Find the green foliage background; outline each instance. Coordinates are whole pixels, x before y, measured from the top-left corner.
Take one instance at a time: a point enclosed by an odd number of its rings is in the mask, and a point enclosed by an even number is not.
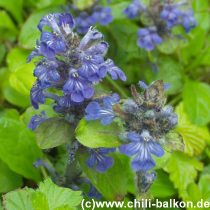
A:
[[[202,198],[210,202],[210,136],[209,132],[210,112],[210,16],[210,2],[206,0],[191,0],[198,26],[187,35],[183,34],[182,39],[169,39],[153,53],[148,53],[137,47],[136,42],[137,37],[136,32],[138,28],[137,24],[133,21],[126,19],[122,11],[130,2],[125,0],[113,0],[110,5],[113,11],[114,20],[110,25],[103,27],[96,27],[105,34],[105,39],[110,43],[109,55],[124,71],[128,78],[126,83],[112,81],[108,79],[98,89],[118,92],[122,98],[129,96],[129,84],[135,84],[140,80],[144,80],[149,83],[157,79],[162,79],[172,87],[167,91],[168,103],[176,107],[176,112],[180,118],[176,129],[183,138],[185,145],[185,152],[169,152],[161,159],[157,159],[157,167],[158,177],[151,189],[151,194],[156,198],[167,200],[171,198],[196,201]],[[33,48],[36,40],[40,36],[36,26],[41,17],[50,12],[59,12],[66,11],[66,6],[71,2],[63,0],[0,0],[0,195],[25,186],[33,187],[44,179],[43,170],[34,169],[33,163],[39,158],[46,158],[41,149],[50,148],[49,144],[43,141],[27,128],[30,117],[36,113],[30,105],[29,96],[30,89],[35,79],[33,75],[34,63],[27,64],[26,59]],[[103,195],[105,199],[111,200],[116,199],[116,195],[126,196],[128,192],[134,194],[133,182],[128,160],[125,156],[116,154],[114,157],[116,165],[104,175],[96,174],[84,165],[84,157],[79,157],[81,166],[89,178]],[[33,202],[37,202],[42,206],[38,209],[56,209],[71,210],[76,206],[61,206],[47,206],[50,201],[43,191],[38,189],[35,195],[32,189],[26,189],[27,193],[34,198],[24,204],[17,205],[30,205],[19,209],[36,209]],[[23,191],[16,191],[3,196],[7,210],[15,210],[9,202],[12,195],[17,198]],[[93,133],[80,137],[83,144],[88,146],[97,147],[102,142],[90,142],[91,137],[95,137]],[[78,7],[83,8],[91,4],[91,0],[74,1]],[[55,165],[59,173],[65,162],[61,154]],[[52,109],[49,105],[43,105],[40,110],[45,110],[49,116],[53,116]],[[158,69],[157,73],[152,69],[151,62],[156,62]],[[81,199],[75,195],[77,205]],[[66,136],[69,128],[65,128]],[[68,197],[71,192],[65,192]],[[114,140],[114,145],[119,144]],[[98,129],[97,125],[92,125]],[[64,142],[68,140],[63,138]]]

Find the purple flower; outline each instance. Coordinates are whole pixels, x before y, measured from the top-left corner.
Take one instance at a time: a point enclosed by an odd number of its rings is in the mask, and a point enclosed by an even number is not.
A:
[[[113,79],[120,79],[125,80],[125,74],[108,59],[106,62],[105,56],[108,50],[109,44],[103,40],[103,34],[98,31],[94,28],[90,27],[87,33],[82,38],[73,32],[74,22],[70,14],[62,14],[54,13],[46,16],[42,18],[38,26],[38,27],[41,32],[40,40],[37,41],[35,49],[28,58],[29,62],[34,56],[41,56],[40,61],[36,63],[36,67],[34,71],[34,76],[37,77],[37,82],[31,90],[31,101],[34,107],[37,108],[39,104],[45,103],[45,99],[48,98],[53,99],[55,103],[54,108],[59,112],[63,112],[73,106],[77,106],[87,100],[91,99],[94,94],[94,85],[98,83],[109,73]],[[63,95],[60,94],[60,90],[63,90]]]
[[[95,168],[98,172],[102,173],[106,172],[109,168],[113,166],[114,161],[112,157],[106,156],[110,153],[114,152],[115,150],[115,148],[100,148],[96,149],[91,149],[90,152],[90,156],[86,162],[88,167],[91,168]]]
[[[99,191],[98,193],[98,191],[91,183],[90,188],[88,193],[88,197],[91,198],[97,199],[101,199],[102,195],[101,195]]]
[[[93,25],[92,22],[90,15],[86,12],[81,12],[75,19],[76,31],[81,34],[85,34],[92,25]]]
[[[163,156],[164,152],[164,151],[160,145],[151,137],[148,131],[144,131],[140,134],[139,134],[135,132],[129,132],[127,136],[127,137],[130,142],[130,143],[123,145],[119,147],[120,152],[127,155],[128,156],[132,156],[134,157],[132,161],[132,167],[134,171],[145,171],[149,170],[155,166],[155,162],[152,157],[151,154],[155,155],[155,156],[159,157]]]
[[[113,110],[112,106],[117,103],[119,102],[119,96],[116,94],[111,95],[113,96],[105,97],[103,100],[103,106],[101,106],[98,102],[94,101],[88,104],[88,105],[85,110],[86,114],[86,118],[88,121],[92,120],[96,120],[100,119],[100,120],[103,125],[107,125],[111,123],[114,119],[116,116]]]
[[[37,65],[34,71],[34,76],[38,78],[38,80],[42,83],[54,83],[58,82],[61,78],[60,74],[57,70],[59,64],[54,60],[47,61],[46,59],[42,59]]]
[[[167,27],[170,29],[174,26],[179,24],[180,20],[181,12],[179,9],[179,5],[175,4],[164,4],[163,10],[161,11],[160,16],[166,23]]]
[[[132,19],[140,15],[142,11],[143,12],[145,9],[145,8],[140,2],[140,0],[133,0],[131,4],[124,10],[124,14],[126,14],[128,18]]]
[[[149,51],[153,50],[155,47],[157,45],[162,43],[162,38],[157,34],[157,30],[156,27],[149,27],[147,28],[139,29],[138,34],[138,39],[137,43],[139,47],[143,48]]]
[[[63,90],[65,94],[69,94],[70,95],[70,99],[74,102],[82,102],[86,99],[88,99],[92,97],[94,93],[94,90],[91,83],[89,82],[84,78],[78,74],[77,70],[71,70],[68,80],[66,82],[63,87]]]
[[[197,23],[194,17],[193,11],[192,10],[188,10],[190,11],[184,12],[182,14],[182,22],[181,22],[184,28],[187,33],[193,28],[196,27]]]
[[[32,129],[30,130],[35,130],[39,125],[47,119],[46,113],[44,111],[39,115],[34,115],[31,119],[29,123],[28,128]]]
[[[91,20],[93,24],[97,23],[97,22],[102,25],[108,25],[111,21],[112,23],[113,18],[112,16],[112,12],[111,8],[107,7],[96,6],[93,10],[93,12],[91,16],[90,17]]]
[[[44,90],[44,88],[42,88],[39,82],[36,82],[34,86],[32,88],[30,92],[30,95],[31,103],[35,109],[38,109],[39,107],[39,103],[42,104],[46,103],[45,102],[45,96],[43,92]]]
[[[123,81],[126,81],[126,76],[122,70],[114,64],[114,62],[110,59],[109,59],[105,62],[105,66],[107,69],[107,73],[109,73],[112,79],[115,80],[119,79]],[[104,68],[104,66],[101,67]]]

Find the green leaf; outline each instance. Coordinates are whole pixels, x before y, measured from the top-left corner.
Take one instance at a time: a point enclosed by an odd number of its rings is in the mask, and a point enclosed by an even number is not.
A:
[[[31,198],[32,194],[34,191],[32,189],[24,188],[26,189],[14,191],[6,194],[6,195],[3,196],[4,200],[4,202],[3,203],[6,210],[34,210],[32,206]]]
[[[27,57],[29,54],[29,52],[23,49],[19,48],[13,48],[8,54],[6,59],[7,63],[8,66],[10,71],[12,72],[16,71],[16,69],[26,63]]]
[[[18,22],[21,22],[22,20],[22,12],[23,0],[0,0],[0,7],[4,8],[5,9],[11,13]]]
[[[17,33],[17,30],[14,24],[8,14],[4,11],[1,11],[0,9],[0,21],[1,19],[0,24],[0,28],[3,28],[9,30],[15,34]],[[1,3],[3,0],[0,0]],[[5,0],[4,2],[6,2]]]
[[[198,23],[198,25],[204,29],[204,30],[208,31],[208,30],[210,27],[210,15],[208,9],[210,6],[209,1],[204,0],[200,0],[198,1],[192,1],[192,5],[195,12],[195,18]]]
[[[210,86],[204,83],[188,80],[186,82],[184,86],[183,95],[184,108],[189,116],[192,123],[199,125],[205,125],[210,122],[210,100],[209,96],[210,90]]]
[[[18,111],[15,109],[4,109],[4,110],[0,112],[0,118],[5,117],[6,118],[10,118],[15,120],[19,120],[20,118]]]
[[[39,172],[34,168],[33,164],[37,159],[41,158],[42,154],[40,150],[36,144],[34,134],[26,128],[24,124],[20,121],[8,118],[2,117],[0,120],[0,159],[8,165],[10,169],[19,174],[20,174],[29,179],[34,179],[32,180],[38,181],[40,178]]]
[[[0,44],[0,65],[3,60],[6,53],[6,47],[2,44]]]
[[[198,184],[199,186],[199,188],[201,192],[202,196],[201,196],[204,200],[208,200],[210,203],[210,188],[209,184],[206,183],[210,183],[210,176],[209,174],[207,175],[202,175],[200,179]]]
[[[155,73],[155,77],[151,79],[156,80],[160,79],[162,80],[170,85],[170,87],[167,91],[168,94],[174,94],[181,91],[181,90],[183,86],[183,79],[182,66],[178,63],[173,60],[174,59],[167,58],[163,58],[165,59],[161,60],[160,64],[158,64],[158,71],[159,72]]]
[[[73,3],[76,7],[77,8],[81,10],[83,10],[90,7],[94,4],[95,0],[73,0]]]
[[[87,167],[86,162],[86,161],[89,156],[82,151],[78,154],[78,158],[81,166],[84,172],[91,181],[91,182],[102,195],[108,200],[122,200],[127,193],[129,187],[134,194],[135,190],[133,176],[131,171],[129,158],[124,155],[120,154],[116,154],[116,153],[111,155],[114,159],[114,165],[110,168],[104,173],[100,173],[93,169]]]
[[[127,19],[118,19],[109,24],[109,31],[114,39],[114,42],[117,43],[117,48],[113,49],[114,51],[115,49],[115,55],[119,53],[123,53],[123,57],[127,60],[131,58],[138,58],[142,53],[141,49],[138,47],[136,43],[137,37],[138,26],[134,23]],[[127,25],[130,27],[122,27],[122,25]],[[122,57],[119,58],[122,60]],[[114,27],[114,31],[113,29]],[[119,38],[120,36],[120,40]]]
[[[11,87],[15,89],[15,90],[23,95],[29,96],[30,94],[30,90],[33,85],[34,81],[35,81],[35,77],[33,76],[34,64],[32,63],[28,64],[25,64],[21,65],[17,70],[10,75],[10,79],[9,80]]]
[[[178,127],[177,125],[176,130],[182,137],[184,142],[185,148],[185,153],[186,153],[191,156],[200,154],[203,150],[205,148],[206,142],[209,142],[210,140],[210,135],[207,128],[205,127],[200,127],[195,125],[190,122],[189,118],[184,109],[183,104],[184,103],[180,103],[176,108],[176,112],[178,116]]]
[[[48,201],[49,207],[49,209],[55,209],[59,207],[65,206],[65,205],[69,207],[75,207],[79,205],[81,203],[82,199],[81,192],[79,191],[74,191],[68,188],[66,188],[60,187],[54,184],[50,179],[46,179],[43,183],[40,183],[39,188],[39,192],[42,192],[46,197]]]
[[[177,39],[172,39],[170,38],[166,40],[159,45],[158,46],[158,50],[163,53],[166,54],[171,54],[175,52],[178,46],[178,44],[179,44]]]
[[[32,205],[34,210],[50,210],[49,207],[47,198],[44,193],[40,192],[36,192],[32,194]]]
[[[0,193],[4,193],[18,188],[22,186],[22,180],[21,176],[17,174],[10,170],[8,166],[0,160]]]
[[[12,192],[9,193],[4,196],[4,205],[5,209],[10,210],[74,210],[76,209],[74,208],[80,204],[82,199],[80,191],[74,191],[68,188],[66,188],[60,187],[56,185],[48,178],[44,182],[39,184],[39,188],[35,191],[31,189],[26,188],[22,190],[19,190]]]
[[[73,136],[73,130],[70,124],[66,121],[62,119],[58,118],[49,118],[40,124],[36,130],[35,130],[37,142],[40,148],[43,149],[47,149],[59,146],[66,143],[70,142]]]
[[[118,135],[122,130],[122,128],[115,122],[114,122],[110,125],[101,125],[99,121],[89,121],[89,122],[84,119],[82,119],[79,123],[76,129],[75,134],[77,135],[75,135],[78,141],[85,146],[93,148],[103,147],[107,148],[116,147],[120,145],[120,141],[118,137]]]
[[[157,178],[153,184],[152,185],[150,189],[151,192],[153,197],[158,198],[173,197],[176,193],[176,191],[174,187],[172,182],[169,179],[169,178],[168,174],[161,170],[158,170],[157,173]]]
[[[194,183],[195,180],[197,176],[198,171],[197,170],[201,171],[203,168],[203,166],[201,162],[200,162],[196,159],[188,156],[182,153],[178,152],[174,152],[168,162],[164,169],[166,171],[170,174],[169,176],[171,181],[174,183],[175,188],[177,188],[181,197],[184,198],[188,195],[187,194],[186,190],[189,184]]]
[[[7,83],[5,83],[4,86],[3,90],[3,94],[6,100],[10,103],[19,107],[25,108],[29,106],[30,105],[30,101],[29,97],[20,93],[14,89]]]

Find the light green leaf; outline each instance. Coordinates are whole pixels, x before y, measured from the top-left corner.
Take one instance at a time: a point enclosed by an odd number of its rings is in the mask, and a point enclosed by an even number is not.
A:
[[[74,191],[70,189],[57,186],[48,178],[44,182],[39,184],[39,188],[35,191],[31,189],[26,188],[22,190],[20,190],[14,191],[9,193],[4,196],[4,206],[6,210],[75,210],[75,207],[79,205],[80,204],[82,199],[81,192],[79,191]]]
[[[12,72],[16,71],[16,69],[26,63],[27,57],[29,54],[29,52],[23,49],[19,48],[13,48],[8,54],[6,59],[7,63],[8,66],[10,71]]]
[[[18,111],[15,109],[5,109],[2,111],[0,111],[0,118],[5,117],[6,118],[10,118],[15,120],[19,120],[20,118]]]
[[[72,139],[74,133],[72,128],[70,124],[66,121],[62,119],[58,118],[50,118],[41,123],[35,131],[36,135],[37,143],[41,149],[47,149],[56,147],[69,142],[70,143]]]
[[[152,185],[150,190],[152,194],[155,198],[164,198],[168,197],[168,198],[172,197],[176,194],[176,190],[173,185],[173,184],[169,179],[169,178],[168,174],[161,170],[158,170],[157,173],[157,178],[153,184]]]
[[[44,193],[40,192],[36,191],[38,192],[33,193],[32,196],[32,205],[34,210],[50,210],[49,207],[47,198]]]
[[[210,91],[210,86],[204,83],[188,80],[185,84],[184,86],[183,95],[184,108],[189,116],[191,121],[196,124],[199,125],[206,125],[209,121],[210,123],[210,99],[209,95]]]
[[[116,153],[111,155],[114,159],[114,165],[110,168],[104,173],[100,173],[98,172],[94,169],[88,168],[86,163],[87,159],[89,156],[82,151],[78,154],[78,158],[81,166],[84,172],[91,181],[91,182],[102,195],[108,200],[119,200],[123,199],[126,194],[128,190],[128,188],[135,194],[135,190],[133,176],[131,171],[129,158],[124,155],[120,154],[116,154]]]
[[[17,30],[14,24],[8,14],[4,11],[1,11],[0,9],[0,21],[1,19],[0,24],[0,28],[2,28],[12,31],[15,35],[17,32]],[[0,2],[4,1],[5,2],[7,1],[1,0],[0,1]]]
[[[11,13],[18,22],[21,22],[22,20],[22,12],[23,0],[0,0],[0,7],[4,8],[5,9]]]
[[[32,164],[39,158],[41,158],[42,154],[40,150],[36,144],[34,134],[26,128],[24,124],[20,121],[9,118],[2,117],[0,120],[0,159],[8,165],[10,169],[19,174],[20,174],[29,179],[34,179],[32,180],[39,181],[40,177],[39,173]]]
[[[68,188],[66,188],[60,187],[54,184],[50,179],[46,179],[43,183],[40,183],[39,188],[39,192],[42,192],[46,197],[48,201],[49,207],[49,209],[55,209],[59,207],[65,206],[65,205],[69,207],[75,207],[79,205],[81,203],[82,199],[81,192],[79,191],[74,191]]]
[[[21,107],[25,108],[29,106],[30,105],[30,101],[29,97],[20,93],[14,89],[7,83],[5,83],[4,86],[3,90],[3,94],[6,100],[10,103],[19,107]]]
[[[30,90],[33,85],[34,81],[35,81],[35,77],[33,76],[34,64],[32,63],[28,64],[25,64],[21,65],[17,70],[10,75],[10,79],[9,80],[11,87],[15,89],[18,92],[24,95],[29,96],[30,94]]]
[[[34,210],[32,206],[31,197],[34,191],[34,190],[26,188],[22,190],[20,190],[14,191],[6,194],[6,195],[3,196],[4,201],[3,203],[6,210]]]
[[[13,172],[9,169],[7,165],[0,160],[0,193],[4,193],[18,188],[22,186],[22,180],[21,176]]]
[[[210,135],[207,128],[205,127],[200,127],[195,125],[191,123],[188,116],[185,111],[182,103],[180,103],[176,108],[176,112],[178,116],[178,126],[176,127],[176,131],[182,136],[184,143],[185,149],[185,153],[192,156],[193,155],[197,155],[201,153],[205,147],[206,143],[210,141]]]
[[[174,183],[175,188],[177,188],[181,197],[184,198],[188,195],[187,194],[186,190],[189,184],[194,183],[195,180],[197,176],[198,171],[197,170],[201,171],[203,168],[203,166],[201,162],[200,162],[196,159],[188,156],[182,153],[178,152],[174,152],[168,162],[164,169],[166,171],[170,174],[169,176],[171,181]]]
[[[115,122],[109,125],[104,126],[98,121],[89,121],[89,122],[84,119],[82,119],[78,125],[75,132],[76,135],[75,135],[78,141],[85,146],[93,148],[104,147],[108,148],[120,146],[120,141],[118,137],[118,135],[122,130],[122,128]]]
[[[81,10],[83,10],[90,7],[94,4],[95,0],[73,0],[73,3],[76,7],[77,8]]]
[[[192,1],[192,5],[195,12],[195,18],[198,23],[199,26],[203,28],[203,29],[207,31],[210,27],[210,15],[208,9],[210,6],[209,1],[204,0],[201,0],[197,1]]]

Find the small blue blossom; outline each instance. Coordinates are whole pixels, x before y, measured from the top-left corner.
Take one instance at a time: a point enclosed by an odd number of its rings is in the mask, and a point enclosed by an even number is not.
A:
[[[112,12],[111,8],[107,7],[103,7],[98,5],[95,6],[88,10],[90,11],[80,11],[77,9],[73,7],[71,8],[76,11],[74,12],[77,14],[75,20],[76,29],[78,33],[85,34],[91,26],[96,25],[97,23],[101,25],[108,25],[113,19]]]
[[[119,102],[119,96],[116,94],[111,95],[113,96],[105,97],[103,100],[103,106],[101,106],[98,102],[94,101],[88,104],[88,105],[85,110],[86,114],[86,116],[85,116],[88,121],[92,120],[96,120],[100,119],[100,120],[103,125],[107,125],[109,124],[113,121],[116,116],[114,111],[113,110],[112,106],[117,103]]]
[[[68,79],[64,85],[63,87],[63,91],[67,94],[69,94],[72,101],[75,102],[82,102],[86,99],[88,99],[92,97],[94,93],[94,90],[90,82],[89,83],[86,79],[79,75],[77,71],[72,69]]]
[[[28,128],[32,129],[30,130],[35,130],[39,125],[47,119],[46,113],[44,111],[40,113],[42,114],[40,115],[34,115],[31,119],[29,123]]]
[[[111,59],[107,59],[107,62],[106,60],[105,65],[107,69],[107,71],[110,75],[113,80],[115,80],[119,79],[123,81],[126,81],[126,76],[124,72],[118,67],[117,67]]]
[[[140,15],[145,9],[145,8],[140,2],[140,0],[133,0],[131,4],[124,10],[124,14],[126,14],[128,18],[132,19]]]
[[[139,47],[143,48],[149,51],[153,50],[156,46],[157,45],[161,44],[162,42],[162,38],[158,35],[157,30],[155,26],[151,27],[145,28],[142,29],[139,29],[138,34],[138,39],[137,43]]]
[[[87,32],[90,27],[91,26],[95,24],[92,24],[92,21],[90,15],[86,12],[81,12],[75,19],[76,31],[81,34],[85,34]]]
[[[88,194],[88,196],[89,198],[100,199],[102,198],[102,196],[95,187],[91,184],[90,183],[90,188]]]
[[[31,90],[31,101],[33,106],[37,109],[39,104],[45,103],[45,99],[48,98],[53,99],[55,103],[54,108],[59,112],[64,111],[64,108],[68,109],[72,106],[74,106],[92,98],[94,94],[94,85],[102,81],[103,78],[110,74],[113,80],[120,79],[124,81],[126,78],[123,72],[109,59],[105,60],[105,56],[109,47],[108,43],[103,40],[103,34],[92,27],[89,28],[87,33],[81,38],[74,32],[73,33],[74,21],[69,13],[63,14],[56,13],[44,16],[39,23],[38,27],[41,32],[40,40],[37,41],[36,45],[36,49],[32,52],[28,58],[28,61],[39,55],[40,61],[36,63],[36,67],[34,71],[34,75],[37,79],[37,81]]]
[[[182,14],[182,24],[184,28],[187,33],[191,31],[190,30],[194,28],[195,26],[196,28],[197,23],[194,17],[193,10],[188,10],[190,11],[184,12]]]
[[[174,111],[172,106],[166,105],[168,106],[163,107],[163,108],[160,113],[161,115],[162,120],[165,119],[167,119],[168,123],[169,123],[168,128],[168,129],[172,129],[173,128],[177,125],[178,121],[178,115],[177,117],[176,113],[172,112]]]
[[[119,147],[120,152],[127,155],[128,156],[134,156],[133,160],[132,161],[132,166],[133,170],[138,171],[145,171],[149,170],[155,166],[155,162],[152,157],[151,154],[156,155],[154,156],[160,157],[164,155],[164,151],[160,145],[151,137],[148,131],[144,131],[140,134],[139,134],[135,132],[129,132],[127,136],[127,137],[130,142],[130,143],[123,145]]]
[[[112,12],[111,8],[107,7],[97,6],[95,7],[94,7],[92,15],[90,17],[93,24],[99,23],[99,24],[103,25],[107,25],[111,22],[112,22],[113,19]]]
[[[59,65],[55,60],[51,60],[49,61],[45,59],[41,60],[36,66],[35,70],[34,71],[34,76],[38,78],[40,82],[45,84],[49,83],[49,84],[58,82],[61,78],[61,76],[57,69]]]
[[[113,158],[106,155],[115,151],[115,148],[99,148],[97,149],[91,149],[90,152],[90,156],[87,160],[87,166],[90,168],[95,168],[98,172],[103,173],[107,171],[107,170],[113,166],[114,162]]]
[[[44,92],[44,88],[42,88],[39,82],[36,82],[32,88],[30,92],[30,95],[31,103],[35,109],[38,109],[39,108],[39,104],[43,104],[45,103],[45,99],[46,99],[43,90]]]
[[[176,25],[178,25],[180,22],[180,17],[182,13],[181,12],[179,9],[179,5],[175,4],[164,4],[163,10],[161,11],[160,16],[166,23],[168,28],[170,29]]]

